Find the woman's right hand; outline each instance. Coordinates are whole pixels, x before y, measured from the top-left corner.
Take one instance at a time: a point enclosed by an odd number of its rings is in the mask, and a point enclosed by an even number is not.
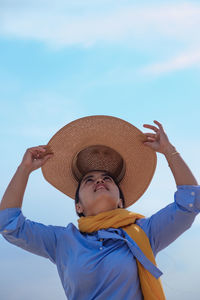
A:
[[[45,164],[47,160],[53,156],[53,151],[52,153],[48,145],[41,145],[39,146],[38,146],[30,148],[27,149],[22,160],[21,165],[31,173],[33,171],[39,168]]]

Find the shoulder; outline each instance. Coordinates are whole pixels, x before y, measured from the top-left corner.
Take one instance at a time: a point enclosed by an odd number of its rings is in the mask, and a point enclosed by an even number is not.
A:
[[[77,236],[81,235],[80,231],[78,229],[73,223],[70,223],[66,226],[53,226],[55,233],[57,237],[58,238],[62,238],[64,237],[69,239],[73,239]]]

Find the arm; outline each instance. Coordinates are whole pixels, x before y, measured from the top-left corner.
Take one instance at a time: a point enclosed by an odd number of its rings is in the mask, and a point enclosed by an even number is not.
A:
[[[26,250],[39,255],[50,258],[53,262],[55,259],[56,239],[55,230],[55,226],[46,226],[42,224],[26,220],[21,211],[21,209],[24,194],[30,173],[43,165],[51,156],[48,151],[47,146],[40,146],[27,149],[22,161],[6,190],[0,205],[0,231],[6,240]]]
[[[172,172],[177,186],[180,185],[198,185],[197,181],[191,171],[178,152],[177,152],[175,147],[170,143],[168,138],[162,126],[158,121],[154,121],[154,123],[158,125],[158,128],[154,126],[146,124],[142,125],[145,127],[151,129],[155,132],[155,134],[149,133],[145,133],[147,140],[147,141],[143,143],[146,145],[157,152],[164,154],[168,162],[170,168]]]
[[[168,162],[168,164],[171,170],[175,180],[177,186],[184,185],[198,185],[197,181],[189,168],[185,162],[180,155],[172,145],[170,145],[168,149],[167,148],[163,154],[164,154]]]
[[[37,147],[29,148],[26,152],[21,163],[18,168],[16,172],[8,186],[4,194],[0,204],[0,210],[2,210],[8,208],[12,208],[16,207],[21,208],[24,194],[30,173],[45,164],[48,159],[53,155],[49,154],[47,146],[39,146]]]
[[[12,244],[17,246],[25,250],[35,254],[43,257],[48,258],[54,263],[56,259],[57,237],[60,231],[60,226],[49,226],[26,219],[19,208],[8,208],[0,211],[0,232],[5,239]]]
[[[200,188],[197,184],[197,182],[191,171],[169,140],[162,126],[159,122],[155,121],[153,122],[158,125],[158,128],[152,125],[144,124],[143,126],[152,130],[156,133],[145,133],[147,140],[144,144],[154,150],[165,155],[173,175],[178,188],[178,190],[175,194],[175,202],[169,205],[155,214],[151,217],[146,219],[141,219],[138,223],[143,229],[149,237],[152,248],[155,254],[159,251],[166,247],[191,226],[196,216],[200,210]]]
[[[145,232],[149,238],[152,249],[155,255],[174,241],[184,232],[189,229],[193,222],[196,216],[200,211],[200,186],[187,186],[178,186],[178,190],[175,192],[174,199],[175,201],[159,211],[153,215],[149,218],[143,219],[138,220],[137,223]]]

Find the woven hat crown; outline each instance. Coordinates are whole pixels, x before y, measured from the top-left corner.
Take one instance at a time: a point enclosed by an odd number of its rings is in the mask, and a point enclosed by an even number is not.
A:
[[[95,170],[107,171],[113,176],[118,183],[121,181],[125,173],[125,164],[122,157],[113,149],[109,147],[101,145],[94,145],[86,148],[80,151],[74,158],[72,162],[72,171],[78,182],[82,177],[89,172]]]

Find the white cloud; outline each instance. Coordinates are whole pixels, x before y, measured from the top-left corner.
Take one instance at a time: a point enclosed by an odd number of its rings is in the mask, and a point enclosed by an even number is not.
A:
[[[173,57],[168,60],[166,60],[162,62],[157,62],[144,67],[140,69],[140,72],[144,74],[161,75],[159,74],[175,71],[184,69],[190,67],[199,67],[200,65],[200,49],[196,49],[198,50],[191,50],[184,53],[181,53],[175,57]]]
[[[56,9],[51,1],[49,6],[44,5],[45,0],[41,6],[21,5],[19,9],[14,9],[9,5],[3,9],[3,19],[1,31],[1,35],[8,36],[13,36],[19,38],[33,39],[56,45],[63,46],[76,44],[80,44],[84,46],[92,45],[97,42],[102,41],[108,42],[113,41],[117,42],[125,39],[130,42],[131,38],[133,43],[138,40],[145,42],[147,40],[164,38],[178,38],[181,42],[199,40],[200,14],[200,5],[190,3],[174,4],[170,5],[142,6],[124,5],[118,6],[114,5],[112,9],[100,9],[100,5],[92,6],[94,9],[89,8],[88,3],[81,5],[79,0],[73,8],[68,2],[63,6],[62,0]]]
[[[157,56],[159,61],[146,66],[141,70],[143,74],[146,73],[156,75],[172,71],[184,69],[199,64],[200,58],[199,50],[200,48],[200,5],[194,2],[188,2],[168,4],[147,4],[133,5],[128,1],[118,1],[117,4],[113,0],[107,1],[93,1],[89,0],[85,1],[66,1],[60,0],[57,2],[44,0],[30,1],[24,1],[20,0],[17,7],[15,1],[7,1],[2,8],[2,18],[0,30],[0,35],[7,37],[40,41],[50,46],[55,49],[72,45],[78,45],[82,47],[90,47],[100,43],[107,43],[128,45],[148,55],[152,53]],[[160,58],[161,52],[163,56],[163,62]],[[191,48],[193,50],[182,50]]]

